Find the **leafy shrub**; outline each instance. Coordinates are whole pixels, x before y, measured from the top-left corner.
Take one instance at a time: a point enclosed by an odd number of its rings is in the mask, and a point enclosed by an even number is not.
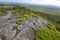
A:
[[[36,28],[36,40],[60,40],[60,34],[54,31],[47,28],[46,29],[42,28],[38,28],[37,30]]]
[[[33,13],[30,13],[30,15],[35,17],[40,18],[40,16],[36,13],[37,14]]]
[[[53,25],[50,21],[48,24],[48,28],[55,31],[56,29],[55,25]]]

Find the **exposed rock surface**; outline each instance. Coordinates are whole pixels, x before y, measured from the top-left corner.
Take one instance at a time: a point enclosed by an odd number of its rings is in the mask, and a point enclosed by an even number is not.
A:
[[[14,36],[16,31],[14,30],[12,30],[14,26],[17,26],[17,24],[15,24],[16,20],[15,15],[12,14],[12,11],[8,11],[6,16],[4,16],[0,17],[0,36],[2,40],[9,40]]]
[[[20,30],[20,31],[16,37],[15,36],[14,40],[34,40],[35,36],[35,32],[33,31],[37,28],[41,28],[39,27],[46,28],[47,26],[47,22],[43,20],[45,19],[41,18],[39,19],[35,17],[30,17],[30,19],[25,21],[20,25],[18,26],[18,30]]]
[[[33,17],[32,16],[28,19],[30,20],[26,20],[22,23],[20,25],[16,24],[16,19],[17,21],[16,16],[16,15],[11,12],[13,11],[8,11],[6,16],[0,17],[0,40],[34,40],[35,36],[35,34],[34,30],[37,28],[41,27],[46,28],[47,26],[47,20],[46,22],[43,18],[37,19],[39,18]]]

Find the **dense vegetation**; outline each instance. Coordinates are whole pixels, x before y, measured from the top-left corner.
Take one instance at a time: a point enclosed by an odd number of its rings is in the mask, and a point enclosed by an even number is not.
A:
[[[52,23],[56,28],[56,29],[60,31],[60,9],[56,8],[54,9],[53,7],[51,8],[50,9],[48,5],[48,8],[40,7],[41,8],[37,7],[34,9],[35,8],[31,8],[35,10],[35,11],[39,11],[37,13],[39,12],[41,16],[42,17],[48,21],[50,25]]]
[[[43,29],[45,28],[39,28],[37,29],[36,30],[36,40],[60,40],[60,34],[54,31],[47,28]]]
[[[57,32],[58,30],[60,32],[60,16],[59,15],[55,15],[49,14],[52,12],[48,13],[37,11],[27,8],[20,6],[0,6],[0,16],[2,16],[6,14],[6,11],[10,10],[14,12],[12,13],[14,13],[18,14],[18,18],[17,16],[18,20],[16,22],[17,24],[21,24],[24,20],[28,20],[30,16],[33,16],[39,18],[41,17],[48,21],[48,24],[46,29],[44,28],[40,28],[36,29],[36,40],[60,40],[60,33]]]

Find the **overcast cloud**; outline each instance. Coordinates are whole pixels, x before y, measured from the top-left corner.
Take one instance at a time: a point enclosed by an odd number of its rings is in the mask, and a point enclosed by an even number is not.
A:
[[[60,6],[60,0],[0,0],[0,2],[10,2],[21,3],[27,3],[38,4],[50,5]]]

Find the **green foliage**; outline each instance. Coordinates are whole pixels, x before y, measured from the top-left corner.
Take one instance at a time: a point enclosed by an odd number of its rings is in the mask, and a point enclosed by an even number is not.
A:
[[[35,17],[40,18],[39,14],[38,16],[36,12],[36,14],[34,13],[30,13],[30,15]]]
[[[14,12],[12,13],[18,13],[19,15],[17,17],[18,20],[16,22],[17,24],[21,24],[24,20],[28,20],[30,16],[31,16],[35,17],[40,18],[40,16],[44,18],[49,22],[47,27],[49,28],[43,29],[45,28],[40,28],[36,29],[36,40],[60,40],[60,33],[55,32],[56,29],[60,31],[60,16],[58,14],[57,16],[55,12],[55,15],[54,12],[48,12],[50,11],[46,12],[45,10],[43,11],[36,11],[22,6],[0,6],[0,16],[2,16],[6,14],[6,11],[10,10]]]
[[[18,19],[16,22],[18,24],[20,24],[24,21],[22,19]]]
[[[0,16],[4,16],[6,14],[1,12],[0,11]]]
[[[47,10],[43,8],[43,10],[41,7],[39,11],[38,11],[35,9],[38,14],[39,12],[41,17],[42,17],[49,22],[51,23],[48,23],[48,26],[49,28],[54,30],[54,28],[54,26],[56,30],[60,31],[60,11],[56,10],[57,11],[53,10]],[[52,26],[53,28],[51,28]]]
[[[48,23],[48,27],[50,28],[55,26],[56,29],[60,31],[60,22],[59,24],[60,20],[60,16],[58,15],[59,16],[55,15],[54,15],[43,13],[40,12],[41,17],[42,17],[49,22],[51,23]],[[53,26],[52,27],[52,25],[53,25]]]
[[[12,10],[14,14],[15,13],[18,13],[20,15],[16,18],[20,19],[18,20],[17,21],[18,24],[22,22],[23,22],[24,18],[26,20],[28,20],[30,16],[31,16],[35,17],[40,18],[40,16],[47,20],[47,21],[51,23],[48,24],[48,28],[53,30],[57,30],[56,29],[60,31],[60,16],[59,15],[55,15],[56,13],[54,12],[49,12],[43,11],[44,9],[40,11],[34,10],[21,6],[0,6],[0,16],[6,15],[5,14],[7,10]],[[19,20],[20,20],[20,21],[19,22]],[[55,14],[54,14],[54,13],[55,13]]]
[[[48,28],[55,31],[56,29],[56,27],[50,22],[49,21]]]
[[[23,20],[28,20],[30,17],[31,16],[35,17],[40,18],[40,14],[39,16],[38,13],[34,13],[34,11],[28,8],[27,8],[20,6],[16,6],[13,8],[15,13],[15,9],[19,15],[17,18],[19,19],[17,22],[17,23],[21,23],[21,21],[19,22],[20,18],[21,19],[23,23]]]
[[[31,16],[35,17],[40,18],[40,16],[44,18],[49,22],[51,23],[48,24],[48,28],[53,30],[57,30],[55,29],[60,30],[60,25],[59,24],[60,20],[60,16],[55,15],[51,15],[54,14],[52,12],[48,13],[49,12],[45,13],[47,12],[41,12],[33,10],[30,9],[22,6],[17,6],[13,7],[13,10],[11,10],[15,13],[18,13],[19,14],[18,18],[19,20],[18,19],[17,23],[20,23],[21,21],[19,22],[20,19],[22,20],[23,23],[23,20],[26,19],[26,20],[29,19],[30,15]],[[53,20],[53,24],[52,22]],[[51,14],[50,15],[50,13],[51,13]],[[51,20],[51,21],[50,22],[50,20]]]
[[[57,30],[60,31],[60,24],[55,23],[54,25],[55,25]]]
[[[0,16],[4,16],[8,10],[12,10],[13,8],[13,6],[0,6]]]
[[[30,16],[31,15],[26,14],[22,14],[17,17],[19,20],[16,21],[17,23],[18,24],[22,22],[24,21],[22,20],[28,20]]]
[[[36,40],[60,40],[60,34],[54,31],[47,28],[46,29],[42,28],[38,28],[37,30],[36,28]]]
[[[25,19],[29,19],[30,15],[26,14],[24,14]]]
[[[13,6],[0,6],[0,10],[12,10],[13,8]]]

